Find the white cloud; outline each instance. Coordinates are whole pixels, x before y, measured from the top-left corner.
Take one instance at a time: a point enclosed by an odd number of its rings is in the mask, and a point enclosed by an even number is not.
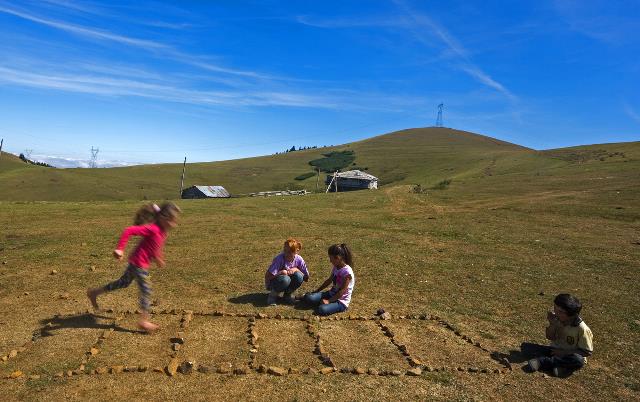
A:
[[[48,155],[32,155],[30,159],[39,162],[43,162],[58,168],[89,168],[90,164],[90,161],[86,159],[80,159]],[[101,168],[120,167],[139,165],[140,163],[111,160],[97,160],[97,166]]]

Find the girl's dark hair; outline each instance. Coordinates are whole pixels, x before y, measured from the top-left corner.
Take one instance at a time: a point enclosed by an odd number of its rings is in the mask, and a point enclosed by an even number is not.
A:
[[[345,262],[349,266],[353,267],[353,254],[349,248],[346,244],[342,243],[343,244],[337,244],[331,245],[328,249],[328,254],[331,256],[338,256],[342,258]]]
[[[181,212],[180,208],[172,202],[165,202],[160,206],[153,204],[147,204],[142,206],[136,213],[134,217],[134,225],[141,225],[156,221],[160,218],[173,219]]]
[[[582,305],[578,298],[569,294],[558,294],[554,300],[554,304],[566,311],[569,316],[574,316],[579,314],[582,308]]]

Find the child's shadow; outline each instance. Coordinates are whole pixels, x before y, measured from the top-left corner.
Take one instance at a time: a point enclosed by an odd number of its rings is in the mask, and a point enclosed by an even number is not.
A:
[[[34,334],[38,337],[45,337],[55,335],[54,331],[64,329],[112,329],[117,332],[138,333],[144,333],[143,331],[133,330],[125,328],[115,324],[109,324],[99,321],[99,319],[108,320],[112,319],[112,317],[90,314],[79,314],[81,315],[61,316],[55,316],[52,318],[40,320],[40,324],[43,326]]]
[[[228,301],[234,304],[251,304],[255,307],[267,307],[267,293],[258,292],[256,293],[250,293],[242,295],[229,298]]]
[[[512,365],[526,363],[529,358],[522,350],[511,350],[507,353],[499,352],[491,352],[491,358],[501,364],[509,368],[512,368]],[[526,364],[521,366],[521,371],[527,372],[528,365]]]
[[[268,307],[267,300],[267,294],[262,292],[258,292],[254,293],[250,293],[242,295],[229,298],[228,301],[234,304],[251,304],[255,307]],[[281,298],[278,302],[278,306],[288,306],[292,307],[297,310],[307,310],[311,308],[308,304],[301,300],[297,301],[292,305],[282,303]]]

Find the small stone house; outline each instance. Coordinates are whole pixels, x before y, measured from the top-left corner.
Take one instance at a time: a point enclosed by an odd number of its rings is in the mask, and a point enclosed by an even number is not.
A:
[[[378,178],[374,176],[359,170],[351,170],[344,172],[340,172],[335,175],[337,186],[338,191],[348,191],[366,189],[378,189]],[[336,182],[332,183],[334,175],[332,174],[326,176],[325,184],[328,186],[331,183],[331,187],[328,191],[336,191]]]
[[[192,199],[215,198],[229,198],[230,196],[229,192],[225,188],[221,186],[192,186],[188,188],[183,190],[181,198],[184,199]]]

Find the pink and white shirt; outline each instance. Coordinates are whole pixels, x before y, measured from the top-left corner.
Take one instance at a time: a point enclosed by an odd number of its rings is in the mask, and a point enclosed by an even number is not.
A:
[[[338,301],[348,307],[350,302],[355,283],[355,276],[352,269],[349,265],[345,265],[344,267],[340,268],[334,266],[332,271],[333,283],[333,288],[336,292],[340,290],[345,282],[346,278],[351,275],[351,280],[345,292]]]

